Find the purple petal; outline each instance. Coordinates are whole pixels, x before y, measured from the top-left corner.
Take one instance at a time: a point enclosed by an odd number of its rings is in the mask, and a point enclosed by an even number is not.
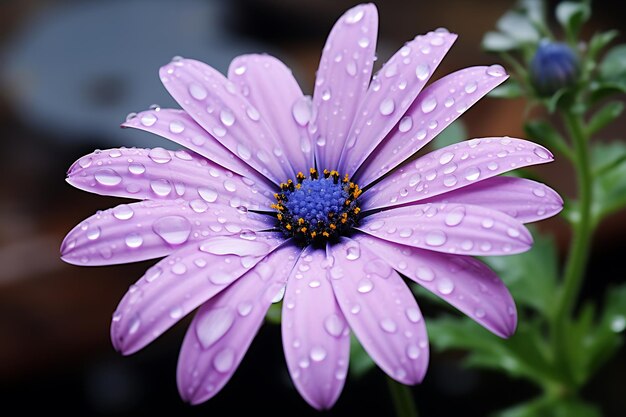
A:
[[[338,303],[347,321],[364,348],[381,369],[394,379],[406,384],[418,383],[423,379],[429,361],[428,340],[422,315],[410,290],[399,275],[384,261],[368,248],[356,241],[344,238],[339,243],[329,248],[335,262],[328,274]]]
[[[421,200],[443,194],[520,167],[549,162],[553,160],[552,154],[542,146],[525,140],[506,137],[502,138],[485,138],[468,140],[434,151],[396,170],[367,191],[363,196],[362,209],[368,210],[395,206]]]
[[[343,147],[359,106],[367,90],[370,80],[375,54],[378,25],[378,16],[376,6],[371,3],[357,6],[349,10],[336,22],[329,35],[324,48],[317,73],[313,101],[313,114],[309,129],[313,142],[317,145],[315,150],[317,166],[320,170],[327,169],[332,170],[337,168]]]
[[[331,408],[341,393],[347,375],[350,349],[349,329],[342,313],[335,299],[332,287],[326,276],[326,252],[308,247],[300,258],[289,279],[284,299],[282,314],[282,330],[283,346],[288,366],[293,382],[302,396],[310,405],[319,410]]]
[[[500,176],[487,179],[447,193],[421,201],[424,203],[456,203],[482,206],[502,212],[524,223],[532,222],[552,217],[563,209],[563,200],[553,189],[541,183],[526,179]]]
[[[114,347],[125,355],[131,354],[143,348],[197,307],[226,288],[233,282],[243,275],[284,241],[270,234],[261,236],[254,240],[223,236],[208,239],[203,242],[185,247],[159,262],[147,271],[145,275],[132,286],[120,302],[113,316],[111,328],[111,337]]]
[[[125,128],[135,128],[149,132],[170,140],[198,153],[213,162],[259,183],[268,183],[268,179],[253,169],[247,164],[237,157],[205,130],[183,110],[171,109],[160,109],[159,111],[153,110],[141,112],[135,117],[120,125]]]
[[[509,77],[500,65],[494,65],[489,67],[473,67],[463,69],[443,77],[427,87],[419,95],[397,125],[387,136],[363,165],[355,177],[361,186],[365,187],[401,163],[423,147],[486,94]]]
[[[391,209],[371,215],[365,218],[357,229],[382,239],[410,246],[441,252],[469,255],[500,255],[520,253],[529,249],[532,244],[532,236],[521,222],[499,211],[484,207],[460,204],[435,204],[413,205]]]
[[[220,73],[206,64],[193,60],[186,59],[169,63],[160,69],[161,80],[168,91],[191,117],[223,145],[252,167],[277,184],[288,178],[295,178],[292,168],[277,140],[263,119],[251,118],[248,113],[251,105],[239,91],[235,84],[228,80]]]
[[[150,149],[122,148],[95,152],[81,158],[69,168],[67,182],[80,189],[102,195],[108,195],[138,199],[173,199],[180,198],[190,201],[200,199],[208,202],[252,209],[268,209],[273,199],[265,186],[259,188],[248,179],[235,174],[211,162],[196,154],[182,150],[174,152],[160,148]]]
[[[83,221],[68,233],[61,246],[62,259],[66,262],[78,265],[107,265],[132,262],[155,258],[167,255],[184,245],[218,235],[247,234],[251,231],[264,230],[272,227],[273,222],[270,216],[237,210],[230,207],[216,204],[210,205],[200,200],[190,201],[176,200],[146,201],[120,205],[114,208],[99,212]]]
[[[405,113],[431,76],[458,36],[443,30],[417,36],[413,41],[409,42],[392,57],[374,77],[363,102],[359,109],[346,141],[339,166],[341,170],[353,175],[365,160],[392,129]]]
[[[480,261],[470,257],[438,253],[389,242],[366,235],[357,235],[354,239],[377,254],[396,270],[455,307],[498,336],[506,338],[514,333],[517,321],[517,315],[514,301],[506,287],[493,271]]]
[[[248,116],[254,119],[261,118],[266,121],[281,145],[295,171],[307,173],[310,167],[314,167],[312,147],[306,126],[310,117],[310,103],[304,96],[290,69],[278,59],[268,55],[244,55],[234,59],[229,67],[228,78],[237,85],[253,107],[248,110]]]
[[[220,294],[203,305],[194,318],[186,334],[178,360],[177,381],[180,394],[183,399],[193,404],[197,404],[207,400],[217,394],[233,375],[257,332],[274,297],[283,290],[286,281],[301,250],[293,245],[286,244],[269,255],[266,259]]]

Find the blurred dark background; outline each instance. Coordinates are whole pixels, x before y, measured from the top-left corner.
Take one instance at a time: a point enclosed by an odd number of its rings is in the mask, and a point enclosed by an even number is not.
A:
[[[143,110],[155,102],[165,107],[175,105],[158,81],[157,69],[176,55],[201,59],[224,72],[233,56],[248,52],[270,52],[292,67],[305,92],[310,94],[320,52],[332,23],[354,1],[220,0],[122,0],[98,1],[4,0],[0,2],[0,129],[3,148],[0,211],[0,400],[1,414],[52,412],[86,415],[145,415],[168,412],[177,415],[216,415],[253,412],[277,415],[319,415],[302,400],[291,385],[284,363],[279,328],[265,324],[233,379],[214,400],[192,408],[178,398],[175,380],[177,353],[188,321],[184,321],[143,351],[126,359],[115,353],[108,339],[110,316],[124,292],[152,262],[107,267],[81,268],[63,264],[58,258],[58,248],[65,233],[93,212],[121,203],[119,199],[92,195],[73,189],[64,182],[65,172],[73,161],[96,148],[168,145],[152,136],[118,128],[128,112]],[[463,67],[498,62],[480,50],[481,37],[515,1],[387,1],[377,1],[380,17],[378,66],[414,35],[442,26],[461,35],[434,78]],[[425,383],[413,388],[422,416],[481,416],[537,394],[533,387],[498,374],[465,369],[460,366],[461,353],[434,354]],[[625,248],[626,216],[622,213],[609,218],[596,236],[584,295],[599,300],[608,284],[625,280],[621,259]],[[484,99],[464,117],[470,136],[505,135],[522,137],[521,124],[525,103]],[[357,414],[390,415],[391,405],[382,373],[378,370],[357,381],[350,378],[336,407],[325,415]],[[625,349],[597,375],[582,396],[600,404],[606,416],[624,415]],[[594,17],[585,32],[616,27],[623,31],[626,14],[619,2],[594,1]],[[535,171],[557,190],[571,195],[575,187],[567,164],[558,161]],[[568,242],[568,229],[560,219],[540,223],[541,230],[555,234],[562,254]],[[626,120],[602,132],[608,141],[625,133]]]

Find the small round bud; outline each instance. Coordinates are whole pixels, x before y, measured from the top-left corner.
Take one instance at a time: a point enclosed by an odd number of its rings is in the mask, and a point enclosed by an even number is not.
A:
[[[550,96],[562,88],[570,86],[575,83],[578,78],[580,70],[580,64],[578,56],[567,44],[548,41],[545,40],[540,43],[530,64],[530,72],[531,80],[537,92],[543,96]]]

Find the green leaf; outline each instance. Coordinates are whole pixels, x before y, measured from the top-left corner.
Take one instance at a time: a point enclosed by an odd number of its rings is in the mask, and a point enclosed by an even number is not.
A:
[[[591,16],[591,9],[588,3],[584,1],[579,2],[569,1],[565,1],[558,4],[556,8],[556,17],[559,22],[566,31],[570,40],[575,40],[582,26]]]
[[[535,309],[547,316],[553,307],[558,271],[558,263],[557,252],[552,238],[534,233],[535,242],[531,250],[521,254],[497,257],[488,257],[482,258],[502,279],[518,304]]]
[[[592,117],[587,125],[587,134],[592,135],[600,130],[618,118],[622,113],[624,109],[624,105],[622,102],[614,101],[608,103],[595,113]]]
[[[491,31],[486,33],[483,38],[482,42],[482,46],[486,51],[493,52],[503,52],[513,50],[519,46],[517,41],[504,34],[499,32],[495,32]]]
[[[589,43],[587,55],[587,60],[594,60],[597,56],[618,34],[618,30],[609,30],[611,31],[602,32],[595,34],[591,39]]]
[[[548,381],[555,381],[557,378],[549,361],[539,325],[528,322],[521,323],[514,336],[509,339],[502,339],[490,333],[468,318],[456,319],[446,317],[438,319],[429,319],[426,323],[431,344],[439,350],[450,349],[465,349],[470,353],[466,360],[466,364],[470,366],[493,369],[503,372],[515,377],[524,377],[533,381],[539,385],[543,385]]]
[[[488,96],[494,98],[504,98],[509,99],[518,98],[523,95],[523,91],[518,81],[513,79],[509,79],[504,83],[497,87],[488,93]]]
[[[528,138],[534,141],[556,150],[560,153],[569,157],[571,157],[571,151],[562,135],[550,124],[548,122],[539,120],[533,120],[525,123],[524,128],[526,134]]]
[[[597,143],[592,146],[592,167],[596,177],[594,183],[594,204],[592,208],[595,222],[599,222],[603,217],[619,209],[626,207],[626,144],[622,142],[616,141],[609,144]]]
[[[432,142],[433,149],[439,149],[443,147],[451,145],[467,139],[467,131],[464,124],[461,120],[455,120],[446,128],[440,133],[436,137]]]
[[[513,39],[519,43],[537,43],[540,37],[538,31],[527,17],[522,13],[514,11],[508,11],[497,22],[496,26],[499,30],[510,38]]]
[[[519,2],[521,10],[523,10],[528,17],[529,20],[534,24],[538,26],[545,26],[545,15],[543,2],[540,0],[522,0]]]
[[[596,103],[601,100],[615,94],[622,94],[626,93],[626,79],[619,81],[598,81],[590,83],[590,89],[591,93],[590,98],[590,104]]]
[[[541,398],[539,399],[523,403],[499,412],[495,413],[493,417],[601,417],[602,415],[599,409],[592,405],[577,399],[563,399]]]
[[[360,378],[366,374],[376,366],[374,362],[369,355],[364,349],[358,340],[354,335],[351,335],[350,354],[350,365],[349,369],[350,375],[354,378]]]
[[[609,50],[603,59],[599,67],[600,75],[607,80],[612,80],[623,81],[626,76],[626,44],[622,44],[614,47]]]

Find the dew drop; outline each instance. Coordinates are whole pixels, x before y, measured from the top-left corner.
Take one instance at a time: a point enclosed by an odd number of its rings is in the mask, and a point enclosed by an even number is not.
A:
[[[509,237],[516,238],[520,236],[520,232],[517,229],[513,228],[508,228],[507,230],[507,234]]]
[[[424,114],[427,114],[431,112],[435,109],[437,105],[437,101],[435,97],[427,97],[421,104],[421,109]]]
[[[445,277],[438,279],[437,285],[437,289],[441,294],[445,295],[449,295],[454,289],[454,283],[449,278]]]
[[[447,214],[445,218],[445,224],[448,226],[455,226],[459,225],[462,221],[464,217],[466,212],[464,207],[456,207]]]
[[[408,131],[412,128],[413,122],[411,117],[410,116],[406,116],[401,119],[401,120],[398,127],[399,131],[404,133]]]
[[[388,333],[395,333],[397,330],[397,326],[395,322],[390,318],[383,318],[379,323],[380,326],[382,330]]]
[[[189,93],[194,99],[199,100],[204,100],[207,96],[207,92],[205,88],[201,85],[194,83],[193,83],[189,85],[188,90],[189,88]]]
[[[143,239],[142,236],[136,233],[129,233],[125,238],[125,244],[130,248],[136,248],[140,247],[143,243]]]
[[[140,120],[141,124],[147,127],[153,126],[157,121],[157,117],[152,113],[145,113],[141,118]]]
[[[405,310],[405,314],[407,318],[410,322],[415,323],[419,322],[421,319],[421,314],[419,310],[415,307],[410,307]]]
[[[210,188],[206,187],[199,187],[198,189],[198,193],[201,198],[207,202],[211,203],[216,201],[218,196],[218,193],[214,190]]]
[[[345,328],[343,320],[336,314],[332,312],[324,321],[324,328],[331,336],[336,337],[340,337],[342,334]]]
[[[474,93],[477,89],[477,83],[475,82],[469,82],[465,85],[464,90],[465,92],[469,94]]]
[[[395,106],[393,99],[389,98],[387,98],[381,102],[380,107],[379,105],[379,110],[382,115],[389,115],[394,112]]]
[[[369,46],[370,42],[368,38],[364,37],[360,39],[359,38],[358,45],[362,48],[366,48]]]
[[[223,373],[227,373],[233,368],[235,360],[235,350],[229,347],[224,349],[217,353],[213,360],[213,366],[218,372]]]
[[[179,134],[183,132],[185,128],[184,124],[181,121],[175,120],[169,123],[169,131],[175,134]]]
[[[378,220],[371,223],[368,228],[372,231],[376,231],[380,229],[384,226],[385,223],[384,220]]]
[[[301,126],[306,126],[309,122],[311,118],[312,114],[311,101],[311,97],[307,96],[302,96],[296,100],[293,104],[292,109],[292,115],[295,121]]]
[[[447,238],[446,234],[442,231],[438,230],[434,230],[427,233],[425,240],[426,244],[430,246],[441,246],[446,243]]]
[[[500,77],[506,75],[506,72],[504,68],[500,65],[494,64],[496,65],[492,65],[487,68],[486,73],[487,74],[494,77]]]
[[[187,241],[191,232],[191,224],[187,219],[181,216],[172,215],[174,216],[166,216],[156,220],[152,226],[153,231],[167,243],[173,245],[178,245]]]
[[[372,281],[367,278],[362,278],[359,282],[357,286],[357,290],[358,292],[363,294],[368,293],[373,289],[374,285]]]
[[[128,167],[128,171],[132,174],[136,175],[140,175],[143,174],[146,170],[144,165],[140,163],[135,162],[131,163],[130,163]]]
[[[121,177],[115,170],[108,168],[104,168],[96,171],[94,175],[95,178],[98,183],[105,186],[114,186],[119,184],[123,181]]]
[[[170,318],[174,319],[178,319],[182,317],[184,312],[182,308],[183,307],[178,306],[172,308],[169,313]]]
[[[234,313],[230,307],[225,306],[210,310],[202,315],[197,322],[195,329],[197,337],[203,348],[207,349],[225,335],[227,331],[231,328],[235,318]]]
[[[86,233],[87,239],[92,240],[96,240],[100,237],[101,231],[101,229],[97,226],[91,226]]]
[[[324,360],[326,358],[327,354],[326,350],[322,347],[321,346],[317,346],[312,348],[309,354],[310,357],[312,361],[316,362],[320,362]]]
[[[406,350],[406,354],[408,358],[414,360],[418,358],[420,354],[420,351],[418,346],[413,344],[411,344],[407,346]]]
[[[434,272],[430,267],[426,266],[418,266],[416,270],[416,275],[418,279],[429,282],[434,280],[435,276]]]
[[[480,171],[478,167],[470,167],[466,169],[465,174],[465,179],[469,181],[473,181],[478,179],[480,175]]]
[[[421,81],[423,81],[427,79],[430,74],[430,67],[426,64],[420,64],[416,66],[416,70],[415,71],[417,78]]]
[[[224,126],[225,126],[229,127],[233,125],[235,121],[235,116],[233,112],[229,109],[226,108],[221,110],[220,115],[220,120]]]
[[[172,158],[170,153],[166,150],[162,148],[158,147],[150,150],[148,155],[151,160],[156,163],[161,164],[168,163]]]
[[[440,165],[444,165],[450,162],[454,157],[455,156],[454,153],[450,152],[445,152],[440,156],[439,161]]]
[[[364,15],[364,11],[361,7],[357,9],[353,9],[349,11],[345,19],[346,24],[351,24],[351,25],[361,21]]]
[[[157,179],[159,180],[154,180],[150,181],[150,187],[155,194],[162,197],[166,196],[170,194],[172,188],[170,184],[167,180],[163,179]]]
[[[538,147],[536,148],[535,148],[533,152],[536,155],[540,158],[546,160],[550,158],[549,154],[543,149]]]

